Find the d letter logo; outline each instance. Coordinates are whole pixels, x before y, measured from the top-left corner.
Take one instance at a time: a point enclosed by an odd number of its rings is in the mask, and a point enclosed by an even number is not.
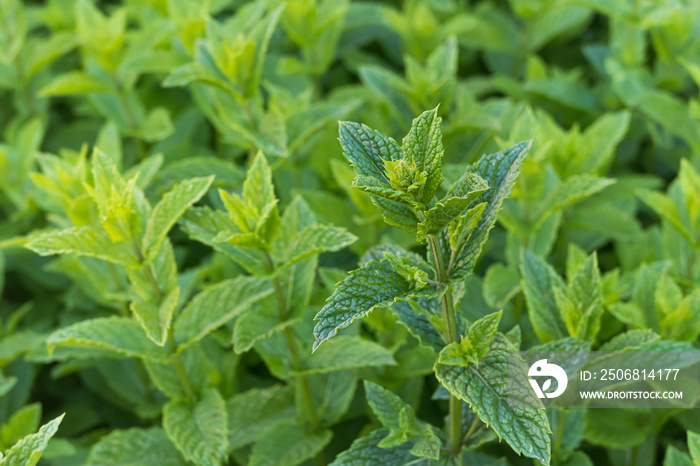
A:
[[[528,373],[529,381],[535,392],[538,398],[555,398],[561,395],[565,390],[568,383],[568,378],[565,371],[559,365],[547,363],[547,359],[542,359],[535,362],[530,368]],[[531,378],[540,376],[553,377],[557,382],[557,387],[555,391],[548,393],[547,392],[551,385],[551,378],[546,380],[541,389],[536,379]]]

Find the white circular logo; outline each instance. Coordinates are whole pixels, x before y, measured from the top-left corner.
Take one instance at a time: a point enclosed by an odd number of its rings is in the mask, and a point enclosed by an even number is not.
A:
[[[541,359],[532,364],[528,372],[529,381],[538,398],[554,398],[560,396],[566,389],[568,382],[568,378],[566,372],[559,366],[555,364],[547,362],[547,359]],[[549,377],[540,388],[538,381],[531,377]],[[552,392],[546,392],[551,388],[552,377],[557,381],[557,388]]]

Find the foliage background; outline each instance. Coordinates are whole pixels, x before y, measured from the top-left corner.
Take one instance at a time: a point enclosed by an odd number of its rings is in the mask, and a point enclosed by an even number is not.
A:
[[[503,308],[502,331],[520,325],[523,349],[571,334],[598,346],[629,329],[648,328],[664,339],[697,343],[700,318],[700,180],[696,172],[700,164],[700,5],[697,1],[563,0],[354,2],[329,0],[194,1],[174,0],[103,2],[56,0],[41,2],[0,0],[0,270],[2,330],[0,341],[2,446],[5,450],[46,421],[67,413],[41,462],[59,465],[84,464],[100,439],[134,445],[112,432],[118,429],[157,429],[170,394],[147,375],[141,358],[121,359],[112,354],[47,351],[47,341],[55,330],[93,318],[127,314],[138,290],[124,270],[75,256],[43,257],[24,247],[38,231],[88,223],[97,217],[83,183],[91,183],[92,146],[99,146],[126,181],[132,174],[152,207],[180,181],[214,175],[211,187],[237,193],[258,150],[271,164],[279,211],[286,211],[299,194],[320,223],[341,226],[359,238],[348,247],[321,254],[311,268],[312,292],[293,323],[302,352],[310,352],[312,318],[339,282],[369,248],[386,240],[422,252],[414,238],[386,226],[367,196],[351,186],[353,175],[337,141],[338,120],[360,121],[400,141],[416,114],[438,105],[443,121],[445,178],[451,183],[478,157],[529,139],[534,141],[511,198],[505,204],[474,276],[468,277],[460,311],[470,321]],[[431,397],[438,385],[431,373],[435,355],[424,349],[382,309],[349,334],[375,343],[397,365],[334,367],[317,378],[318,386],[331,387],[335,376],[350,388],[325,422],[331,436],[312,439],[329,461],[378,422],[367,408],[360,378],[375,381],[399,394],[425,420],[440,426],[447,406]],[[551,421],[555,444],[552,464],[641,465],[690,463],[685,430],[700,431],[698,413],[657,410],[645,412],[598,411],[569,417],[570,429]],[[295,380],[281,369],[289,355],[263,346],[268,339],[232,342],[235,319],[202,340],[200,357],[210,364],[195,375],[196,361],[185,367],[205,397],[213,388],[228,408],[227,446],[207,445],[201,463],[247,463],[256,443],[295,423],[309,424],[289,403],[233,449],[237,395]],[[599,330],[589,331],[572,324],[547,330],[537,324],[536,295],[528,296],[530,262],[522,263],[522,247],[570,280],[587,255],[596,252],[602,314]],[[238,264],[201,243],[186,215],[170,233],[183,305],[199,290],[246,273]],[[471,452],[471,461],[489,464],[529,464],[533,460],[515,455],[506,444],[491,441]],[[148,438],[175,464],[184,461],[159,429]],[[200,204],[224,208],[216,189],[206,189]],[[317,406],[331,392],[314,394]]]

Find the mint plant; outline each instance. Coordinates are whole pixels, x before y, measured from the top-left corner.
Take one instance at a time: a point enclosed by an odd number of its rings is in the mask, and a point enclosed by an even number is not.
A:
[[[514,412],[504,400],[507,374],[501,364],[516,349],[503,334],[496,332],[502,314],[492,314],[469,325],[456,311],[455,303],[461,296],[463,279],[472,272],[504,199],[510,194],[529,143],[520,143],[505,151],[482,157],[438,199],[438,193],[443,182],[442,165],[444,154],[438,107],[417,117],[401,144],[362,124],[341,121],[340,140],[344,154],[355,170],[354,186],[369,193],[387,223],[415,235],[418,242],[427,244],[427,259],[397,246],[379,246],[369,251],[362,267],[350,273],[338,286],[326,305],[316,316],[314,351],[318,350],[342,329],[378,308],[392,306],[399,319],[422,344],[430,346],[440,353],[434,367],[437,378],[450,393],[444,455],[461,463],[462,448],[474,431],[480,418],[517,451],[550,464],[549,423],[541,407]],[[408,453],[418,457],[440,459],[442,446],[432,426],[417,427],[416,420],[394,395],[369,384],[368,401],[384,426],[390,429],[389,435],[376,444],[369,440],[356,443],[336,464],[345,464],[363,453],[355,450],[396,447],[411,440],[416,441]],[[468,402],[474,412],[472,424],[463,430],[463,402]]]
[[[698,462],[698,416],[694,410],[540,409],[539,401],[503,385],[502,362],[517,360],[514,351],[697,351],[700,277],[698,206],[700,131],[700,13],[694,2],[611,2],[292,0],[210,1],[1,0],[0,7],[0,449],[3,464],[78,465],[130,465],[487,464],[525,466],[542,460],[556,466],[615,466],[690,465]],[[533,409],[520,411],[498,401],[522,395]]]

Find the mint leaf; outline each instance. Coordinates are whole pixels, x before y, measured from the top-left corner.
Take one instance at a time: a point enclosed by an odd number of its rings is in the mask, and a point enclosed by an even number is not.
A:
[[[0,462],[4,466],[33,466],[37,464],[48,444],[50,440],[57,431],[59,425],[63,419],[64,415],[61,415],[41,427],[38,432],[24,437],[9,450]]]
[[[393,303],[397,297],[401,297],[410,292],[413,288],[410,283],[394,271],[388,263],[383,261],[373,261],[350,273],[344,281],[340,283],[321,311],[314,318],[317,322],[314,328],[314,351],[324,342],[335,335],[339,330],[348,326],[357,319],[365,316],[378,307],[387,307]]]
[[[452,271],[452,278],[457,279],[462,278],[471,273],[481,252],[483,245],[487,240],[490,229],[494,226],[498,212],[504,199],[510,195],[521,164],[530,146],[530,142],[523,142],[504,151],[482,156],[471,168],[469,173],[475,173],[485,180],[489,188],[473,201],[472,205],[486,203],[480,220],[463,249],[456,251],[456,258]]]
[[[294,408],[294,389],[290,386],[275,385],[264,389],[253,389],[235,395],[226,401],[226,407],[228,423],[228,443],[231,450],[237,449],[254,442],[277,425],[282,420],[290,420],[296,418],[296,412]]]
[[[441,384],[460,399],[470,404],[472,408],[482,421],[491,426],[501,438],[505,439],[515,452],[538,460],[547,466],[550,462],[550,431],[548,419],[540,400],[536,398],[527,380],[527,368],[522,362],[522,367],[512,367],[518,358],[504,336],[496,333],[488,355],[477,363],[464,366],[437,364],[436,375]]]
[[[169,355],[165,349],[157,345],[149,339],[139,323],[132,319],[121,317],[106,317],[86,320],[53,332],[46,341],[50,352],[54,346],[71,346],[106,349],[118,355],[129,357],[147,358],[151,360],[165,362],[169,360]]]
[[[92,446],[88,457],[87,464],[96,466],[119,465],[130,464],[136,466],[145,466],[149,464],[157,464],[165,466],[183,466],[188,464],[161,427],[152,427],[147,429],[137,428],[132,428],[124,430],[115,430],[104,436]]]
[[[322,252],[333,251],[337,251],[351,244],[357,240],[356,236],[348,232],[343,228],[321,225],[311,225],[298,232],[292,240],[287,260],[279,268],[290,266],[308,257]]]
[[[152,210],[148,219],[145,232],[142,241],[142,246],[147,260],[153,260],[168,232],[185,211],[202,197],[207,191],[214,179],[214,175],[206,178],[195,178],[181,182],[168,192]]]
[[[312,434],[305,432],[305,427],[293,419],[279,424],[267,432],[263,436],[253,447],[249,464],[251,466],[294,466],[312,458],[330,442],[332,435],[331,430],[325,430],[317,434]]]
[[[238,315],[245,311],[255,302],[272,293],[272,287],[268,280],[243,276],[221,282],[199,293],[182,312],[174,322],[173,329],[175,340],[181,350],[194,343]]]
[[[369,434],[354,441],[350,448],[339,455],[331,464],[331,466],[372,466],[403,465],[410,464],[417,459],[410,452],[411,447],[410,443],[405,443],[395,447],[387,448],[382,448],[378,446],[382,439],[386,437],[389,432],[389,429],[379,429]]]
[[[442,160],[444,152],[440,127],[442,119],[438,115],[438,107],[434,109],[426,111],[413,120],[410,130],[402,142],[403,159],[409,164],[415,165],[418,173],[425,173],[426,180],[423,188],[418,194],[418,199],[422,199],[426,204],[432,199],[444,178],[442,174]]]
[[[306,374],[327,372],[344,369],[388,365],[397,365],[391,352],[379,344],[356,337],[346,336],[338,336],[319,348],[304,361],[303,368],[300,373]]]
[[[567,335],[566,329],[555,300],[554,289],[565,289],[565,283],[549,264],[528,250],[523,249],[521,253],[520,267],[522,277],[521,281],[528,308],[529,316],[535,331],[541,343],[559,339]]]
[[[168,436],[186,459],[195,463],[208,466],[221,465],[227,456],[228,441],[227,426],[227,415],[224,401],[218,391],[214,389],[208,389],[203,394],[202,398],[196,402],[177,400],[169,401],[163,408],[163,426]]]

